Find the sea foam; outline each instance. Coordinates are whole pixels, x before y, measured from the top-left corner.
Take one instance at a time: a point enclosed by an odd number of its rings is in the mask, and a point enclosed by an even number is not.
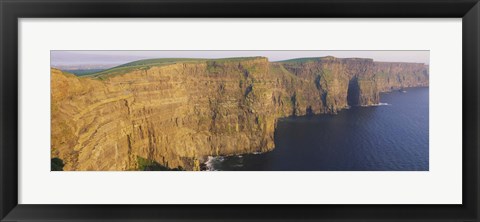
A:
[[[217,171],[217,169],[215,169],[215,165],[224,161],[226,159],[222,156],[208,156],[207,159],[206,163],[205,161],[206,170],[209,171]]]

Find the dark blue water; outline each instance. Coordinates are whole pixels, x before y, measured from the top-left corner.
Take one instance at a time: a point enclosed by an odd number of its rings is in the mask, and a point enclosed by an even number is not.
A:
[[[387,103],[379,106],[365,107],[354,107],[342,111],[337,115],[324,115],[286,118],[279,120],[275,134],[275,140],[276,148],[269,153],[209,158],[207,165],[210,170],[277,171],[429,171],[429,88],[409,88],[403,92],[397,91],[381,94],[381,103]]]

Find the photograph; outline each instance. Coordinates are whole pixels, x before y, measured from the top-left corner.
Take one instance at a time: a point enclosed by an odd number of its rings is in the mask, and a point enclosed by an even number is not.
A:
[[[429,171],[429,71],[430,51],[426,50],[336,50],[221,50],[148,50],[50,50],[50,151],[51,171]]]

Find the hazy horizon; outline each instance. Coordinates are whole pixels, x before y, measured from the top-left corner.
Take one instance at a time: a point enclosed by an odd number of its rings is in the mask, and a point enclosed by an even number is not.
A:
[[[163,50],[145,51],[140,50],[136,51],[116,51],[106,50],[93,51],[84,50],[86,51],[51,50],[51,66],[59,68],[77,67],[92,68],[108,68],[134,61],[145,59],[162,58],[199,58],[208,59],[238,57],[250,57],[261,56],[266,57],[271,61],[278,61],[290,59],[309,57],[317,57],[332,56],[340,58],[370,58],[375,61],[390,62],[405,62],[429,64],[429,51],[422,50],[414,51],[415,50],[407,51],[341,51],[327,50],[305,51],[273,51],[269,50],[259,51],[220,51],[216,50],[194,51],[167,51]]]

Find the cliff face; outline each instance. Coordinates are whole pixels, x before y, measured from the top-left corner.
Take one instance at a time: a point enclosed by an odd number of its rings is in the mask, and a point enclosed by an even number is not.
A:
[[[406,63],[379,63],[369,59],[341,59],[330,57],[312,59],[305,61],[290,61],[271,63],[264,57],[182,62],[130,70],[126,73],[109,77],[102,80],[87,77],[81,78],[52,69],[51,76],[52,157],[58,157],[64,161],[66,170],[130,170],[139,168],[139,158],[154,161],[170,168],[180,168],[197,171],[207,155],[225,155],[268,151],[274,148],[274,132],[277,119],[285,116],[330,113],[334,113],[351,105],[371,105],[379,102],[379,92],[406,87],[419,86],[428,86],[428,65]]]

